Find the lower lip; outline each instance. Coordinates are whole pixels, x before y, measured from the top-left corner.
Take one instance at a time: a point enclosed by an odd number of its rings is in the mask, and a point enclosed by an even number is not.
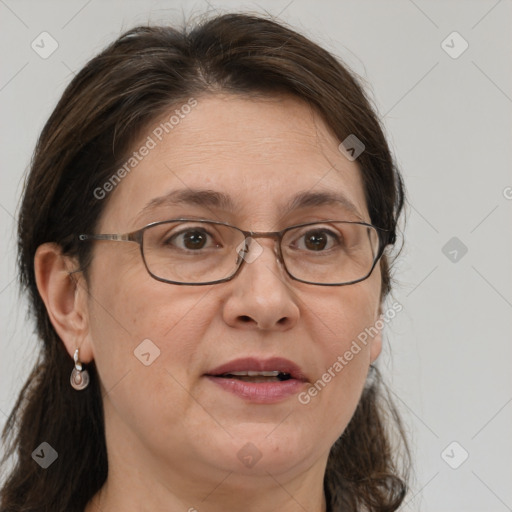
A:
[[[299,392],[303,389],[305,382],[295,379],[291,379],[284,381],[263,382],[259,383],[253,382],[246,382],[241,380],[211,376],[206,376],[213,382],[214,382],[225,390],[230,392],[250,402],[266,404],[279,402]]]

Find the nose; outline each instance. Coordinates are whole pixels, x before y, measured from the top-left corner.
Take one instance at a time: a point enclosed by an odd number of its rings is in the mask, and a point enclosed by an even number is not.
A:
[[[275,250],[275,240],[267,239],[258,241],[252,239],[248,251],[243,254],[244,262],[237,276],[225,284],[229,295],[223,306],[223,318],[228,325],[238,328],[283,331],[290,329],[296,324],[299,318],[299,311],[298,304],[286,273],[278,259]]]

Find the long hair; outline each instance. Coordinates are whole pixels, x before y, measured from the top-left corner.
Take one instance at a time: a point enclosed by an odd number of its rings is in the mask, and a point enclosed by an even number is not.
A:
[[[89,367],[91,385],[79,395],[68,385],[72,361],[52,325],[35,283],[34,256],[39,245],[50,241],[59,244],[65,254],[76,257],[83,268],[91,257],[89,244],[77,244],[76,233],[93,233],[108,199],[100,199],[96,193],[126,160],[137,138],[157,119],[189,98],[219,92],[254,95],[290,94],[310,104],[341,141],[353,133],[367,148],[357,159],[372,223],[395,233],[404,200],[402,181],[377,116],[356,76],[332,55],[302,35],[268,18],[241,14],[227,14],[204,20],[192,27],[179,30],[165,26],[138,27],[128,31],[85,65],[66,89],[38,138],[19,214],[18,255],[21,288],[27,292],[41,343],[40,357],[21,392],[2,434],[7,448],[4,460],[13,462],[1,490],[1,512],[83,512],[85,505],[105,482],[108,472],[101,390],[93,361]],[[351,422],[331,450],[323,484],[330,511],[395,511],[406,493],[406,476],[395,458],[391,427],[406,444],[396,411],[383,395],[378,371],[373,370]],[[59,460],[43,471],[32,459],[32,451],[44,441],[58,448]],[[383,300],[391,289],[389,255],[385,253],[380,262]]]

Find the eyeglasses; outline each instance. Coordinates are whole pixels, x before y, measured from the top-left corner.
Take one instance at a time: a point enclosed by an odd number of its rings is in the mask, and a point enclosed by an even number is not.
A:
[[[263,247],[255,240],[259,238],[272,238],[278,242],[275,246],[275,254],[289,276],[294,280],[309,284],[335,286],[354,284],[369,277],[388,243],[394,243],[394,238],[389,231],[363,222],[324,220],[295,225],[278,232],[258,232],[246,231],[226,223],[201,219],[180,218],[152,223],[136,231],[124,234],[80,234],[79,241],[100,240],[134,242],[139,244],[143,261],[148,272],[155,280],[178,285],[208,285],[229,281],[238,274],[244,262],[251,263],[263,252]]]

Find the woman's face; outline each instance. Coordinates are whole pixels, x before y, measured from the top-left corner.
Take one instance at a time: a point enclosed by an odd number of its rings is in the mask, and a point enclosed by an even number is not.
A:
[[[111,464],[128,464],[137,461],[139,472],[157,467],[187,486],[202,478],[219,481],[219,470],[242,486],[248,475],[274,475],[279,481],[309,470],[323,474],[329,449],[348,424],[362,392],[369,365],[380,354],[380,336],[371,339],[349,360],[343,357],[359,334],[379,318],[380,274],[378,266],[367,280],[348,286],[317,286],[294,281],[287,275],[275,256],[273,239],[257,239],[263,251],[231,281],[207,286],[183,286],[158,282],[147,273],[137,243],[95,242],[88,283],[87,314],[90,329],[83,344],[92,350],[103,388],[107,439]],[[193,217],[225,221],[248,231],[276,231],[308,221],[332,219],[370,221],[358,165],[344,157],[323,121],[307,105],[290,97],[257,99],[228,95],[197,96],[197,104],[159,141],[152,132],[160,124],[158,120],[133,149],[137,152],[150,135],[157,143],[123,179],[109,197],[97,232],[102,233],[127,233],[153,222],[182,217]],[[272,399],[232,392],[208,374],[233,360],[251,358],[263,364],[272,358],[286,359],[301,369],[304,380]],[[232,205],[188,200],[176,203],[162,199],[176,191],[190,193],[207,190],[225,194]],[[340,194],[346,201],[289,208],[295,196],[323,192]],[[330,376],[316,394],[307,390],[330,369]],[[242,371],[260,363],[238,363]],[[275,389],[288,382],[273,383]]]

